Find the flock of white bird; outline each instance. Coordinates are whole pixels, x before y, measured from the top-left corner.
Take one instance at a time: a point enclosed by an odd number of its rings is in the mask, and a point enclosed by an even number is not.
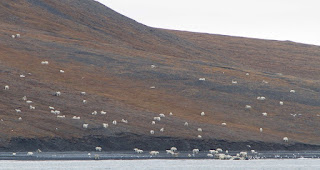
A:
[[[161,113],[159,116],[160,117],[154,117],[154,120],[160,121],[161,119],[161,117],[165,117],[165,115]],[[262,96],[258,96],[257,99],[258,100],[262,101],[266,100],[266,97]],[[252,106],[248,105],[245,105],[245,109],[252,109]],[[199,77],[199,81],[206,81],[206,78],[201,77],[200,79]],[[283,141],[286,142],[288,142],[288,137],[283,137]],[[239,82],[235,80],[232,80],[231,82],[232,84],[236,84]],[[284,103],[283,101],[279,101],[279,103],[281,106],[285,104]],[[155,134],[155,132],[154,130],[150,130],[150,134]],[[263,80],[262,83],[268,84],[270,82]],[[292,89],[288,92],[292,93],[295,93],[295,90]],[[223,126],[225,126],[228,124],[224,122],[220,124]],[[190,123],[186,122],[185,121],[184,126],[188,126],[189,124]],[[262,113],[263,116],[267,116],[268,114],[265,112]],[[202,132],[202,130],[201,128],[197,128],[198,132]],[[263,131],[263,128],[259,128],[259,130],[262,134]],[[205,113],[203,112],[200,113],[201,116],[205,116]],[[196,136],[199,138],[202,138],[202,135],[200,134]],[[156,68],[156,66],[155,65],[151,65],[151,68]],[[290,114],[294,117],[297,115],[297,114]],[[152,121],[152,125],[155,125],[155,121]],[[244,75],[248,76],[251,74],[247,73]],[[161,128],[160,131],[163,132],[163,129],[165,128]],[[152,86],[152,88],[155,88],[155,86]],[[170,115],[172,115],[172,112],[170,112]],[[299,115],[301,115],[302,114],[298,114]],[[224,75],[224,72],[223,73]]]
[[[219,152],[217,151],[216,155],[214,155],[210,152],[215,150],[209,150],[210,153],[206,156],[211,157],[213,157],[221,159],[232,159],[243,158],[247,156],[247,154],[246,152],[242,152],[235,157],[231,157],[230,155],[218,154]],[[156,123],[156,121],[160,121],[162,117],[163,119],[165,116],[162,112],[158,117],[154,117],[152,122],[150,123],[153,125],[157,124]],[[171,150],[166,150],[166,152],[171,154],[175,156],[177,156],[176,149],[175,147],[172,147]],[[258,100],[262,101],[266,100],[266,97],[262,96],[258,96],[257,99]],[[134,150],[137,153],[141,153],[144,151],[135,147]],[[150,153],[151,155],[155,155],[159,154],[159,151],[151,151]],[[289,142],[289,138],[284,136],[282,140],[285,142]],[[246,104],[245,109],[252,109],[252,106]],[[206,78],[201,77],[200,79],[199,77],[199,81],[206,81]],[[238,81],[234,80],[232,80],[231,83],[234,84],[238,84]],[[155,134],[155,130],[150,130],[150,134],[153,135]],[[197,128],[198,133],[203,131],[202,128]],[[284,102],[283,101],[279,101],[280,106],[284,105]],[[263,117],[269,115],[265,112],[262,113]],[[262,83],[268,84],[270,82],[263,80]],[[184,126],[189,126],[189,123],[185,121]],[[199,153],[199,149],[194,149],[193,152],[193,157],[195,153],[194,151],[198,151]],[[201,112],[200,115],[201,116],[205,116],[205,112]],[[228,124],[224,122],[220,124],[223,126],[225,126]],[[291,93],[295,93],[295,90],[291,89],[293,90],[288,91]],[[161,128],[159,132],[163,132],[165,128]],[[263,132],[263,128],[259,128],[259,130],[261,133]],[[196,136],[199,138],[202,138],[202,135],[200,134]],[[151,65],[151,68],[156,68],[156,66],[155,65]],[[251,74],[247,73],[246,72],[246,76],[248,76]],[[170,112],[169,116],[173,115],[172,112]],[[253,150],[251,150],[252,153],[257,153]],[[156,88],[154,87],[156,86],[151,86],[152,89]],[[290,114],[293,115],[294,117],[297,115]],[[219,149],[221,148],[217,149],[217,150],[221,150]]]
[[[57,116],[57,118],[66,118],[66,116],[64,115],[60,115],[61,113],[60,111],[51,106],[48,106],[51,113]],[[166,115],[160,112],[159,116],[154,117],[150,124],[155,125],[157,121],[158,123],[163,117],[163,120],[166,116]],[[36,107],[32,105],[30,105],[34,103],[32,101],[27,99],[27,96],[23,96],[22,100],[29,104],[29,109],[34,110],[36,109]],[[170,150],[166,150],[168,154],[177,155],[177,150],[174,146]],[[220,153],[220,149],[216,149],[218,150],[210,150],[208,156],[209,157],[213,157],[216,156],[211,154],[213,153],[217,154]],[[200,134],[197,135],[197,138],[202,138],[202,134],[201,133],[203,129],[199,127],[197,130]],[[262,96],[258,96],[257,99],[261,101],[266,100],[266,97]],[[71,119],[76,120],[80,120],[80,116],[73,115]],[[60,91],[56,91],[53,95],[58,97],[62,94]],[[134,150],[137,153],[141,153],[144,151],[135,147]],[[159,151],[151,151],[150,153],[151,155],[155,155],[159,154]],[[106,123],[102,123],[102,127],[104,128],[108,128],[109,124],[105,122]],[[89,123],[85,123],[81,126],[86,129],[89,127]],[[11,36],[13,38],[21,38],[20,34],[16,34]],[[41,61],[42,66],[43,65],[49,65],[49,61]],[[4,88],[5,91],[10,90],[10,89],[9,85],[5,85]],[[121,119],[120,123],[128,123],[128,120],[124,119]],[[153,129],[151,129],[150,132],[151,135],[153,135],[157,132]],[[283,142],[288,142],[288,137],[283,137]],[[246,104],[245,109],[251,109],[252,107],[253,106],[247,105]],[[21,109],[15,109],[16,113],[22,113]],[[206,81],[206,78],[201,77],[198,81]],[[80,95],[85,96],[88,94],[85,92],[80,92]],[[232,84],[236,84],[239,82],[235,80],[232,80],[231,82]],[[193,155],[200,151],[197,149],[193,150]],[[113,125],[117,125],[117,120],[113,120],[112,123]],[[90,114],[95,115],[99,114],[98,113],[97,111],[94,111]],[[96,147],[97,152],[102,150],[102,148],[100,147]],[[83,99],[82,102],[83,104],[87,104],[87,100]],[[205,116],[205,112],[201,112],[199,116]],[[189,122],[184,122],[184,126],[189,126]],[[104,115],[107,113],[106,112],[102,110],[100,114]],[[267,112],[263,112],[262,115],[264,116],[268,116]],[[163,127],[159,129],[160,132],[164,132],[164,127]],[[222,126],[226,126],[228,124],[224,122],[221,123]],[[284,105],[284,101],[280,101],[279,103],[280,105]],[[288,91],[291,93],[295,93],[295,90],[291,89],[293,90]],[[261,133],[263,132],[263,128],[258,128]],[[152,65],[151,66],[152,69],[157,67],[158,66]],[[63,70],[59,70],[60,73],[65,73],[65,71]],[[20,77],[23,78],[26,76],[22,74],[21,73]],[[22,117],[19,117],[18,120],[22,122]],[[155,86],[151,86],[150,89],[155,89]],[[169,116],[171,116],[174,114],[170,111]],[[268,83],[267,81],[263,80],[263,83]],[[239,156],[244,155],[244,153],[240,153]],[[248,73],[246,73],[246,77],[247,76],[251,75]],[[291,115],[293,116],[296,117],[296,113],[295,115]],[[219,160],[220,158],[218,154]],[[3,121],[2,118],[1,121]],[[30,154],[32,153],[27,153]]]
[[[243,160],[248,158],[248,153],[246,152],[240,152],[233,156],[230,155],[228,150],[223,151],[221,148],[216,148],[218,149],[211,149],[207,151],[203,151],[207,153],[206,156],[210,158],[213,158],[223,160]],[[166,150],[166,154],[168,154],[174,157],[178,157],[180,153],[179,153],[177,148],[175,147],[171,147],[171,148]],[[190,157],[196,157],[197,154],[199,154],[200,150],[196,148],[195,148],[189,153],[187,153],[187,156]],[[144,152],[143,150],[138,148],[133,148],[134,152],[138,154],[142,154]],[[152,156],[155,156],[161,153],[158,151],[153,150],[148,153]],[[254,150],[251,150],[252,155],[253,154],[257,154],[258,153]]]

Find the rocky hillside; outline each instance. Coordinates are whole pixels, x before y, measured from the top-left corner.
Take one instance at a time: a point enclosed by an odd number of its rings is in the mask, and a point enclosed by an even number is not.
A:
[[[138,146],[143,149],[164,149],[174,145],[186,150],[193,147],[212,148],[218,146],[235,149],[245,149],[249,143],[257,149],[301,149],[320,148],[320,47],[289,42],[272,41],[217,35],[195,33],[152,28],[136,22],[93,0],[12,0],[0,2],[0,142],[0,150],[21,150],[41,148],[43,150],[90,150],[99,145],[106,150],[129,150]],[[153,119],[164,113],[160,121]],[[283,137],[288,137],[289,142],[283,142]],[[52,95],[57,91],[61,92],[60,96]],[[28,103],[22,98],[25,97],[33,103]],[[40,64],[47,60],[50,64]],[[88,124],[88,128],[83,128],[83,124]],[[103,127],[103,123],[108,124],[107,128]],[[11,37],[20,33],[20,37]],[[10,89],[3,89],[7,84]],[[30,110],[30,105],[36,108]],[[252,107],[246,109],[246,104]],[[81,119],[71,119],[75,116]],[[205,77],[205,81],[198,80]],[[54,107],[52,112],[49,106]],[[53,112],[60,111],[58,115]]]

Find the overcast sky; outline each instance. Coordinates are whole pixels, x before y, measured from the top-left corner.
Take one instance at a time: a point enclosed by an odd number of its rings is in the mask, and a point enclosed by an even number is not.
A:
[[[139,22],[152,27],[200,32],[258,38],[281,40],[287,40],[304,43],[320,45],[320,0],[97,0],[100,2],[120,13]]]

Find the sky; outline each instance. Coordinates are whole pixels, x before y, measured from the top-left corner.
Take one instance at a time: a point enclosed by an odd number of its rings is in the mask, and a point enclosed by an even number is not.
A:
[[[308,44],[320,45],[320,0],[97,0],[112,9],[122,14],[143,24],[153,27],[187,31],[227,35],[265,39],[280,40],[286,40]]]

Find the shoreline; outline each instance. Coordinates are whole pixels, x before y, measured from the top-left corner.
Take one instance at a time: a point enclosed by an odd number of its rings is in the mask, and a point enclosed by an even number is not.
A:
[[[147,151],[141,154],[134,153],[134,151],[128,151],[126,152],[51,152],[33,153],[33,155],[27,155],[27,152],[18,152],[15,156],[10,152],[0,152],[0,160],[5,160],[30,161],[37,160],[42,161],[51,160],[55,161],[56,160],[152,160],[156,159],[163,160],[199,160],[220,160],[215,158],[207,156],[208,151],[201,151],[197,154],[188,157],[188,154],[193,153],[190,151],[182,151],[178,152],[178,156],[172,156],[164,152],[166,151],[160,151],[159,155],[151,156]],[[277,159],[320,159],[320,151],[260,151],[256,153],[248,153],[246,160],[254,160]],[[230,151],[229,155],[233,156],[240,152],[237,151]]]

